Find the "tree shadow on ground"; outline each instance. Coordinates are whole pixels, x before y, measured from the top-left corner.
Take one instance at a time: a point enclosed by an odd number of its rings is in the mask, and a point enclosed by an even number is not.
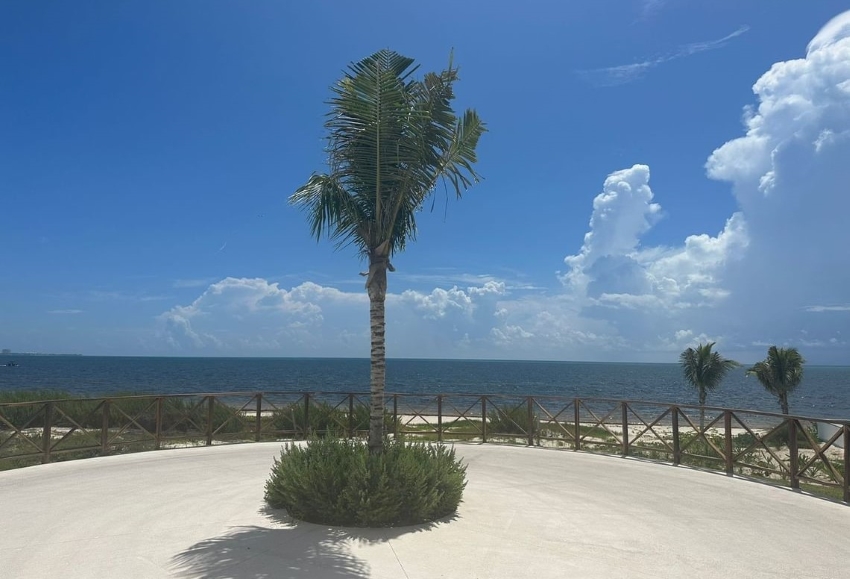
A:
[[[172,569],[176,577],[199,579],[360,579],[370,577],[369,563],[351,554],[351,543],[380,544],[407,534],[426,531],[455,518],[450,517],[436,522],[413,526],[392,528],[353,528],[331,527],[302,522],[287,516],[284,511],[264,509],[260,512],[269,520],[269,526],[237,526],[225,534],[198,542],[172,558]]]

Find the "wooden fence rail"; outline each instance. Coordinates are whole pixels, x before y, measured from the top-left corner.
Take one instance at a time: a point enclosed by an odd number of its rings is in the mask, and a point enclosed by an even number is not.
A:
[[[456,394],[393,394],[387,394],[386,433],[411,439],[537,445],[571,450],[612,454],[711,469],[825,495],[850,504],[850,421],[747,410],[616,399]],[[368,392],[228,392],[216,393],[65,399],[0,404],[0,469],[81,457],[186,446],[299,439],[315,436],[363,437],[368,431]]]

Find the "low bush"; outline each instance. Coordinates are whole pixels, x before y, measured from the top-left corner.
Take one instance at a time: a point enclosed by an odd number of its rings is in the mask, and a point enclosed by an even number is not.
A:
[[[279,459],[275,460],[270,477],[265,486],[265,499],[272,508],[285,508],[292,517],[314,523],[343,526],[382,527],[415,524],[434,520],[454,513],[461,500],[464,487],[466,467],[456,458],[454,450],[441,445],[386,439],[383,454],[371,455],[367,445],[359,441],[329,438],[313,438],[306,444],[290,444],[285,446]]]

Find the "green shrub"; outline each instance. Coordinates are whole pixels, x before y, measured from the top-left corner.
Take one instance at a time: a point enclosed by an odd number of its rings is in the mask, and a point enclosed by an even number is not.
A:
[[[379,527],[416,524],[437,519],[455,512],[461,500],[465,482],[466,467],[455,457],[455,452],[442,445],[386,440],[382,454],[373,456],[361,441],[329,438],[314,438],[306,444],[289,444],[284,447],[279,460],[275,459],[270,477],[265,486],[265,499],[271,507],[286,509],[293,518],[315,523],[333,525]]]
[[[526,435],[530,432],[537,433],[539,429],[539,420],[536,414],[532,414],[532,419],[529,423],[528,408],[524,405],[511,408],[507,408],[493,409],[488,412],[487,421],[487,425],[488,433],[497,434],[507,434]]]

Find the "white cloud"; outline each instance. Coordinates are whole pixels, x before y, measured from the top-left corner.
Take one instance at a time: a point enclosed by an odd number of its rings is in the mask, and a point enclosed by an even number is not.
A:
[[[458,312],[468,316],[472,314],[476,306],[475,299],[490,296],[504,296],[507,292],[505,282],[488,281],[480,286],[470,286],[464,290],[454,286],[447,290],[437,287],[428,294],[413,290],[405,290],[400,296],[401,302],[413,305],[415,309],[421,312],[427,317],[432,319],[443,318],[450,312]]]
[[[520,340],[526,340],[534,337],[534,334],[525,330],[521,326],[515,325],[507,325],[502,328],[497,328],[495,327],[491,329],[491,335],[496,345],[504,346],[507,345],[511,345]]]
[[[158,316],[161,338],[174,349],[185,350],[212,348],[235,353],[269,354],[296,351],[303,356],[322,348],[323,339],[332,345],[340,336],[332,335],[354,320],[351,315],[340,317],[331,335],[322,335],[324,315],[329,312],[345,314],[350,304],[366,305],[369,299],[363,294],[349,294],[306,281],[288,291],[261,278],[226,278],[209,286],[200,296],[187,306],[176,306]]]
[[[628,169],[614,172],[605,179],[602,192],[594,199],[590,228],[579,253],[565,257],[565,263],[570,269],[560,278],[575,296],[590,298],[593,303],[606,307],[637,309],[678,308],[713,304],[729,295],[719,284],[723,266],[747,247],[749,241],[745,222],[742,214],[735,214],[727,222],[723,230],[715,237],[703,234],[689,236],[681,247],[643,247],[640,241],[661,216],[661,206],[653,201],[654,195],[649,185],[650,171],[646,165],[636,165]]]
[[[712,153],[706,164],[709,177],[729,182],[745,217],[752,241],[745,260],[727,270],[728,287],[735,297],[736,309],[754,325],[776,340],[812,323],[824,337],[847,327],[842,316],[810,316],[811,311],[840,311],[835,304],[847,304],[850,281],[850,232],[844,223],[850,209],[847,185],[850,180],[850,92],[850,10],[829,21],[809,44],[804,58],[775,63],[752,87],[758,103],[745,112],[745,135],[725,143]],[[810,304],[834,304],[830,306],[814,306]]]
[[[668,1],[669,0],[640,0],[639,7],[640,13],[640,17],[644,19],[647,18],[661,10]]]
[[[45,313],[55,315],[73,315],[83,313],[83,310],[79,309],[58,309],[54,310],[50,310]]]
[[[830,306],[818,305],[813,306],[807,306],[803,309],[808,312],[850,312],[850,305],[834,305]]]
[[[449,311],[454,310],[461,312],[467,315],[471,314],[473,307],[472,298],[465,292],[455,286],[448,290],[436,288],[429,294],[424,294],[420,292],[411,290],[404,291],[401,295],[401,301],[413,304],[416,309],[422,311],[428,318],[444,318]]]
[[[207,286],[217,280],[214,278],[194,278],[192,279],[175,279],[172,285],[175,288],[191,288],[202,287]]]
[[[641,78],[650,70],[658,66],[674,60],[688,57],[699,53],[724,47],[733,39],[749,31],[749,26],[741,26],[730,34],[718,39],[691,43],[680,46],[673,52],[634,63],[589,70],[579,71],[580,75],[593,84],[600,86],[615,86],[625,84]],[[649,1],[645,6],[651,11],[660,7],[660,2]]]

